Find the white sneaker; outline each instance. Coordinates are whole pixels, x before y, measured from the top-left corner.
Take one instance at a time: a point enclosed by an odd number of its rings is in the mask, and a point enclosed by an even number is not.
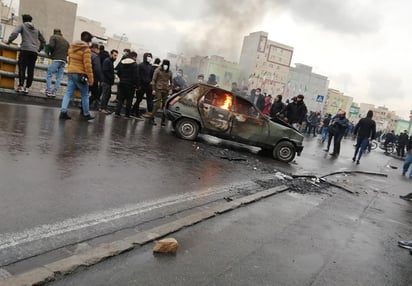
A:
[[[23,92],[24,90],[23,86],[18,86],[15,91],[18,92]]]
[[[28,94],[30,90],[30,88],[24,87],[23,92],[26,94]]]

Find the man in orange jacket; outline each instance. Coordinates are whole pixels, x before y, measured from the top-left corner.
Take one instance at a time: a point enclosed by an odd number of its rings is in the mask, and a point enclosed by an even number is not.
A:
[[[85,31],[81,33],[81,41],[77,41],[71,44],[68,53],[69,60],[68,69],[68,82],[66,92],[63,98],[61,108],[60,119],[65,120],[71,119],[67,112],[69,104],[75,90],[79,90],[81,94],[82,104],[82,115],[83,119],[88,120],[95,119],[89,112],[89,95],[88,97],[89,86],[93,86],[94,80],[91,59],[91,52],[89,45],[93,37],[89,32]]]

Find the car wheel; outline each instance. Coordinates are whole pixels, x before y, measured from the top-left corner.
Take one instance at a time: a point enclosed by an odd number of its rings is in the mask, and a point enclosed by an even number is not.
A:
[[[273,157],[278,160],[282,162],[286,162],[287,163],[292,161],[295,157],[296,153],[294,145],[291,142],[287,141],[280,141],[275,147],[273,151]]]
[[[182,118],[177,121],[175,131],[180,138],[187,140],[195,140],[197,136],[199,131],[199,127],[198,123],[194,120],[187,118]]]

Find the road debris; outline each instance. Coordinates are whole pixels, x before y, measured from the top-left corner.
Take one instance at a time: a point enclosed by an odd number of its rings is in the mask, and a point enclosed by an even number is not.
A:
[[[351,190],[344,186],[335,182],[325,179],[328,177],[336,175],[342,175],[347,176],[353,174],[359,174],[377,176],[387,177],[388,175],[387,174],[371,172],[361,171],[336,171],[338,172],[334,172],[326,174],[322,176],[309,174],[299,175],[292,175],[291,177],[294,179],[299,179],[304,180],[312,185],[320,188],[322,184],[326,184],[330,186],[332,186],[345,191],[351,194],[359,194],[359,192]]]
[[[155,240],[155,244],[153,248],[153,252],[156,253],[168,253],[175,254],[177,251],[179,245],[176,239],[174,238],[167,238],[156,241]]]

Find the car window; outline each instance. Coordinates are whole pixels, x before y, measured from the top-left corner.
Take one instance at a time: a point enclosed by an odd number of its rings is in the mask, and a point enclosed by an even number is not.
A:
[[[233,95],[227,92],[220,90],[212,90],[206,94],[203,101],[205,104],[209,104],[213,106],[217,107],[221,109],[228,110],[228,111],[232,110],[233,102]]]
[[[260,116],[259,112],[256,109],[251,103],[240,97],[236,97],[234,108],[234,112],[235,112],[239,114],[245,115],[249,117],[259,118]]]
[[[179,102],[185,105],[192,106],[196,107],[197,105],[197,100],[199,96],[199,88],[196,88],[186,94]]]

